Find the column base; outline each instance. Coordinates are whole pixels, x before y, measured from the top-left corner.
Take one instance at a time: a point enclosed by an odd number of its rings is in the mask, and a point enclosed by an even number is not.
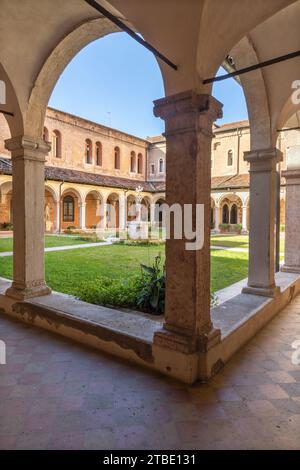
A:
[[[51,294],[51,288],[50,288],[45,284],[31,287],[27,287],[23,288],[12,283],[11,287],[8,288],[5,293],[6,296],[19,300],[24,300],[35,297],[43,296]]]
[[[249,294],[257,295],[274,298],[275,297],[280,294],[280,287],[276,286],[268,288],[256,287],[247,286],[242,289],[242,293]]]
[[[205,382],[217,373],[225,365],[220,357],[220,349],[221,339],[220,330],[212,329],[209,333],[195,339],[189,336],[181,335],[163,328],[163,329],[155,333],[154,338],[153,351],[157,368],[166,374],[179,379],[186,383],[191,384],[199,380]]]
[[[220,330],[212,328],[210,332],[198,337],[194,337],[178,333],[164,327],[155,333],[154,338],[154,344],[166,348],[173,350],[179,351],[185,354],[189,354],[197,352],[206,352],[212,347],[219,343],[221,339],[221,334]]]
[[[300,274],[300,266],[295,266],[283,265],[280,270],[283,272],[298,273]]]

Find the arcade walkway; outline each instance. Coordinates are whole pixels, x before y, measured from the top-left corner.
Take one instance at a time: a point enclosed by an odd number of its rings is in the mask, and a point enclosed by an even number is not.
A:
[[[182,448],[215,449],[226,448],[255,449],[299,449],[300,423],[300,366],[293,365],[291,359],[293,351],[291,344],[300,337],[300,295],[270,323],[240,352],[227,364],[221,373],[208,384],[188,386],[142,369],[124,363],[99,352],[95,352],[45,331],[16,322],[5,316],[0,316],[0,338],[6,341],[8,349],[7,365],[0,367],[0,449],[112,449],[119,448],[178,449]]]

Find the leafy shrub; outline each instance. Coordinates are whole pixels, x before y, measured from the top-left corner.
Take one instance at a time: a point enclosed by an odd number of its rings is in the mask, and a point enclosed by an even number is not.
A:
[[[140,274],[132,276],[125,280],[119,279],[113,279],[101,276],[92,281],[85,281],[78,289],[77,296],[82,300],[93,304],[113,307],[130,308],[157,315],[164,313],[165,305],[165,285],[166,279],[164,266],[161,268],[161,257],[159,254],[155,259],[154,263],[152,267],[141,265],[142,270]],[[211,306],[214,307],[219,303],[216,295],[213,291],[211,294]]]
[[[74,226],[68,226],[64,231],[64,233],[69,234],[73,233],[73,230],[77,228]]]
[[[136,308],[141,288],[141,276],[137,275],[124,280],[107,278],[102,276],[97,278],[93,281],[85,282],[78,288],[78,297],[82,300],[91,303],[99,305],[111,306],[129,308]]]
[[[137,246],[144,247],[156,245],[155,246],[165,245],[165,241],[159,240],[120,240],[119,243],[123,245],[130,246]]]
[[[230,227],[230,224],[226,223],[223,223],[219,224],[219,229],[225,231],[229,231]]]
[[[160,314],[164,313],[165,305],[165,287],[166,283],[165,266],[161,267],[161,255],[159,254],[155,259],[154,263],[152,267],[144,265],[141,265],[142,271],[142,288],[138,298],[137,306],[151,313]]]
[[[95,243],[103,241],[103,238],[97,237],[99,236],[95,233],[93,233],[91,234],[85,235],[81,235],[77,237],[76,236],[76,240],[81,241],[86,241],[91,243]]]
[[[242,228],[242,225],[240,224],[232,224],[230,227],[230,229],[236,232],[241,232]]]
[[[9,222],[4,222],[0,224],[0,228],[3,230],[7,230],[8,231],[13,229],[13,224]]]

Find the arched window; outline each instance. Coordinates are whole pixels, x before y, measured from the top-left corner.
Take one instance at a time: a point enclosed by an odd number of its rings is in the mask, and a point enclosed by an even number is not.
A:
[[[47,128],[45,127],[44,126],[43,135],[43,140],[46,142],[50,141],[49,140],[49,132]]]
[[[143,172],[143,157],[141,153],[138,154],[137,166],[137,170],[138,174],[142,174]]]
[[[162,173],[164,172],[164,163],[163,159],[160,159],[159,162],[159,172]]]
[[[120,168],[120,151],[119,147],[115,147],[114,152],[114,168],[119,170]]]
[[[90,139],[86,139],[85,145],[86,145],[85,149],[85,153],[86,163],[88,164],[92,164],[92,143]]]
[[[222,211],[222,223],[225,224],[229,223],[229,209],[227,204],[224,204]]]
[[[96,165],[98,166],[102,166],[102,146],[101,142],[96,142]]]
[[[53,157],[57,158],[61,158],[61,135],[59,131],[58,130],[54,130],[52,134],[52,153]]]
[[[68,222],[74,222],[74,198],[70,195],[68,195],[64,197],[63,202],[63,221]]]
[[[233,224],[237,224],[237,205],[235,204],[233,204],[230,211],[230,223]]]
[[[130,163],[130,172],[136,172],[136,155],[134,151],[131,152]]]
[[[232,166],[233,164],[233,151],[231,150],[229,150],[227,156],[227,166]]]

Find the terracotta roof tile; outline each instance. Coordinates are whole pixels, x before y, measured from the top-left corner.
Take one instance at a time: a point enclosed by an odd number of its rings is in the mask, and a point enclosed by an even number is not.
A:
[[[46,166],[45,169],[45,179],[49,180],[70,182],[75,183],[91,185],[135,190],[138,186],[142,186],[144,190],[150,192],[160,192],[165,190],[165,182],[148,182],[141,180],[135,180],[127,178],[117,177],[105,175],[90,173],[82,171]],[[0,157],[0,173],[12,175],[12,171],[11,160],[6,158]]]

